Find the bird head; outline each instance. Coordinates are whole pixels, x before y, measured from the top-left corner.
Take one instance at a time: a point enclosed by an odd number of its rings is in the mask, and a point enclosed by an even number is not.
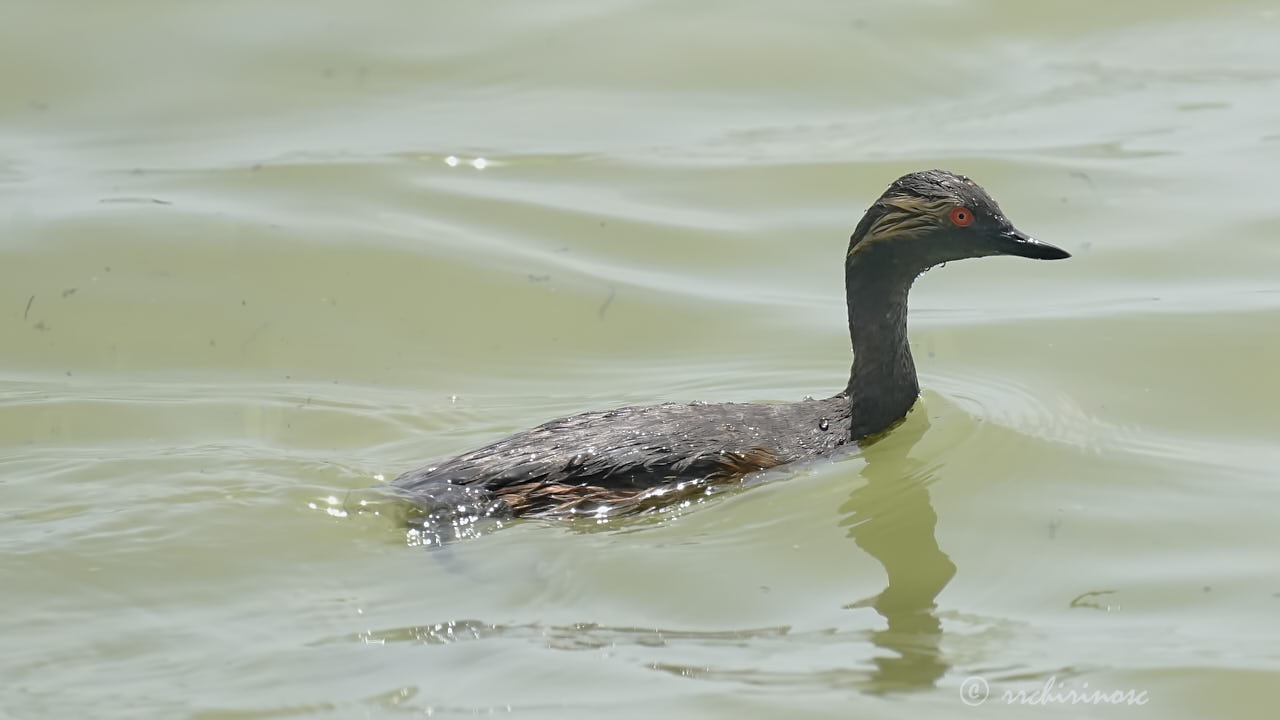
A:
[[[978,185],[966,177],[941,170],[913,172],[896,180],[868,210],[852,234],[847,261],[872,257],[914,275],[938,264],[960,259],[996,255],[1011,255],[1039,259],[1061,259],[1070,257],[1069,253],[1052,245],[1038,241],[1019,230],[1006,218],[995,201]]]

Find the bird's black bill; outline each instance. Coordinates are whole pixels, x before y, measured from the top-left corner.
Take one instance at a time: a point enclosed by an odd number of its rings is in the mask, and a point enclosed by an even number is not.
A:
[[[1001,253],[1029,258],[1050,260],[1070,258],[1069,253],[1053,245],[1038,241],[1016,229],[1012,229],[998,236],[997,247]]]

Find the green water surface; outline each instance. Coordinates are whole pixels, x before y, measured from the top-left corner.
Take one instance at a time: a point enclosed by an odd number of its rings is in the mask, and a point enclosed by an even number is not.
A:
[[[1280,7],[1271,2],[665,2],[651,0],[100,3],[5,0],[0,18],[0,718],[206,718],[488,716],[555,718],[1274,717],[1280,666],[1280,172]],[[987,187],[1021,229],[1073,252],[1071,261],[970,260],[927,273],[912,292],[911,334],[924,395],[904,426],[861,454],[768,474],[753,486],[652,516],[606,523],[521,521],[437,553],[412,545],[393,513],[347,512],[381,479],[569,412],[662,401],[784,401],[841,390],[850,367],[840,259],[860,212],[900,173],[937,166],[966,173]],[[1143,704],[1073,705],[1032,693],[1044,689],[1129,693]]]

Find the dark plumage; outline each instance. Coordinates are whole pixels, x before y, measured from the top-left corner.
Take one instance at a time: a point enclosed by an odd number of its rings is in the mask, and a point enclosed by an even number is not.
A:
[[[868,210],[853,233],[846,259],[846,289],[854,362],[846,390],[830,398],[779,404],[666,404],[586,413],[558,419],[448,460],[403,474],[391,483],[392,490],[430,512],[430,522],[455,522],[465,517],[558,514],[639,509],[696,492],[709,483],[733,480],[755,471],[817,457],[885,431],[904,417],[920,393],[906,333],[907,293],[914,278],[928,268],[946,261],[1000,254],[1046,259],[1069,258],[1065,251],[1034,240],[1014,228],[983,189],[964,177],[935,169],[900,177]]]

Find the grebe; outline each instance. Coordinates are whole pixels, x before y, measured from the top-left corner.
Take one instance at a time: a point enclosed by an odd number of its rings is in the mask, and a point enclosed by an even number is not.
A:
[[[965,258],[1006,255],[1047,260],[1069,258],[1068,252],[1034,239],[1015,228],[983,188],[963,176],[939,170],[910,173],[896,180],[867,211],[852,234],[844,265],[848,318],[854,358],[848,385],[832,398],[778,404],[700,403],[627,407],[560,418],[447,460],[405,473],[390,483],[393,491],[430,512],[434,523],[464,517],[503,517],[627,511],[664,503],[711,483],[733,480],[753,472],[826,455],[836,449],[884,433],[905,417],[920,393],[907,335],[907,297],[914,278],[935,265]]]

